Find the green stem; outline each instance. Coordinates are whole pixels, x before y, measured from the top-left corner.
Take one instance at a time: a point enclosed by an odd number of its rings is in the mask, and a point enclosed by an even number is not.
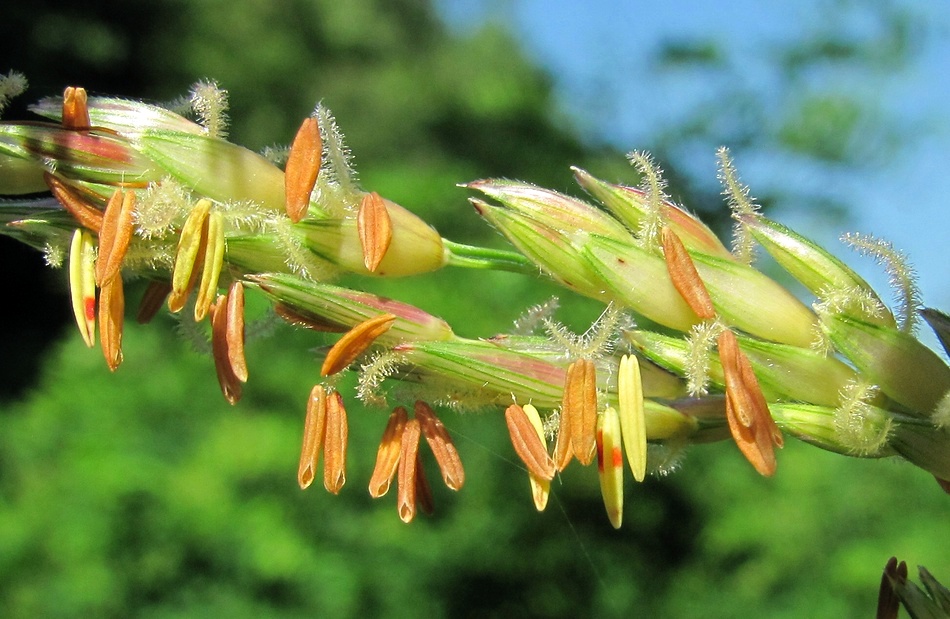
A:
[[[513,272],[524,274],[535,274],[539,272],[537,267],[522,255],[514,252],[461,244],[443,239],[444,246],[448,251],[448,264],[453,266],[476,269],[487,269]]]

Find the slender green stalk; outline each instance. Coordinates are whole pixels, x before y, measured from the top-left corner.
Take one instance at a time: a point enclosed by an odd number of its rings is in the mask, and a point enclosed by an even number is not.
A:
[[[448,265],[473,269],[484,269],[504,271],[525,274],[538,274],[538,268],[529,260],[521,254],[509,251],[462,244],[442,239],[446,252]]]

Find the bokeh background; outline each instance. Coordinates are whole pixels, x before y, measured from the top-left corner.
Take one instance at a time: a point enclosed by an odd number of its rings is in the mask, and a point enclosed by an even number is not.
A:
[[[921,471],[896,462],[851,460],[793,442],[784,449],[775,479],[760,479],[728,443],[694,448],[674,475],[628,486],[624,527],[614,532],[604,515],[594,470],[567,470],[544,514],[534,512],[525,473],[515,461],[498,411],[445,417],[467,467],[468,482],[458,495],[434,486],[437,514],[405,526],[396,516],[393,496],[371,502],[365,489],[386,412],[352,406],[349,482],[339,497],[297,489],[295,475],[304,402],[318,375],[317,337],[282,326],[248,346],[251,381],[239,406],[229,407],[218,392],[212,361],[175,336],[170,318],[126,330],[124,364],[113,376],[70,328],[64,273],[45,269],[39,254],[0,238],[5,277],[0,373],[0,617],[538,616],[549,617],[873,617],[881,568],[892,554],[950,581],[949,498]],[[828,243],[850,228],[890,238],[919,265],[926,303],[948,309],[945,200],[950,143],[946,118],[949,8],[940,2],[817,0],[800,3],[704,3],[370,0],[32,2],[6,3],[0,21],[0,69],[25,72],[32,87],[4,116],[23,119],[27,102],[77,84],[95,92],[168,102],[200,79],[214,79],[231,92],[232,140],[254,149],[285,143],[318,100],[334,111],[352,149],[363,185],[419,212],[450,239],[501,246],[504,242],[476,217],[456,183],[495,175],[518,178],[578,195],[567,166],[579,165],[608,180],[637,182],[622,153],[634,148],[652,151],[666,170],[672,195],[728,233],[715,172],[715,147],[730,146],[741,174],[770,215]],[[477,337],[507,330],[523,310],[559,292],[539,280],[508,274],[449,271],[420,279],[347,282],[413,303],[449,320],[461,335]],[[580,330],[599,313],[594,303],[562,296],[562,319]],[[874,265],[848,257],[867,278],[882,283]]]

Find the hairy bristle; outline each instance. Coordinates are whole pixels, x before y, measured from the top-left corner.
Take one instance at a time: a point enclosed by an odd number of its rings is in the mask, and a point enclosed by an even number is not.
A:
[[[890,418],[884,418],[871,407],[869,403],[879,391],[877,386],[854,380],[846,384],[841,392],[841,403],[834,413],[834,426],[838,438],[853,454],[865,456],[877,453],[887,442],[892,424]]]
[[[896,316],[899,328],[905,332],[914,333],[917,322],[917,312],[922,306],[921,295],[917,283],[917,275],[904,252],[898,250],[889,242],[870,235],[849,233],[842,236],[842,241],[863,255],[872,257],[885,269],[896,298]]]
[[[628,159],[632,165],[636,167],[642,176],[640,188],[647,197],[648,215],[641,220],[638,238],[645,249],[654,250],[659,247],[659,238],[660,232],[666,223],[666,219],[663,204],[670,199],[666,193],[666,180],[662,177],[663,171],[654,161],[650,154],[640,151],[634,151],[628,154]]]
[[[323,150],[323,167],[318,179],[314,194],[316,201],[326,206],[332,215],[341,216],[348,210],[355,210],[359,205],[361,198],[356,171],[352,165],[352,156],[344,141],[343,135],[329,109],[320,104],[314,111],[319,127]]]
[[[227,115],[229,104],[227,91],[221,88],[214,80],[209,81],[199,81],[193,85],[190,94],[191,106],[199,121],[210,136],[224,139],[227,135],[228,115]]]
[[[740,181],[729,151],[726,147],[720,147],[716,154],[719,161],[719,178],[723,188],[723,193],[732,212],[732,217],[738,221],[734,227],[733,252],[740,261],[750,265],[754,258],[754,243],[751,235],[745,226],[741,224],[741,217],[755,214],[760,209],[751,196],[749,188]]]
[[[11,100],[26,90],[28,83],[24,75],[15,71],[11,71],[4,75],[0,75],[0,113],[4,110]]]
[[[543,303],[530,307],[518,318],[514,321],[513,330],[513,334],[525,336],[534,334],[537,330],[543,326],[545,320],[550,320],[553,316],[559,306],[559,298],[553,297]]]
[[[717,337],[724,327],[720,322],[712,320],[693,325],[687,338],[689,349],[686,359],[685,373],[687,380],[687,387],[689,394],[695,396],[704,395],[707,391],[709,379],[709,365],[710,353],[716,342]]]
[[[632,327],[632,321],[629,316],[613,304],[610,304],[584,334],[575,334],[562,324],[548,318],[543,318],[542,322],[550,338],[566,350],[570,358],[582,358],[597,359],[612,352],[618,341],[623,330]]]

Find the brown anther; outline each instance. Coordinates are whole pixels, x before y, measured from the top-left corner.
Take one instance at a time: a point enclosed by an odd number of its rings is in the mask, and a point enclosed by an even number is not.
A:
[[[424,515],[431,516],[434,512],[434,502],[431,487],[425,474],[420,454],[417,453],[417,460],[415,470],[415,482],[416,486],[415,491],[417,505]]]
[[[715,318],[717,314],[707,289],[700,277],[693,261],[679,237],[668,227],[663,227],[662,232],[662,244],[668,272],[674,286],[686,303],[700,319],[707,320]]]
[[[218,381],[223,394],[227,401],[233,405],[240,399],[242,391],[241,384],[234,372],[229,359],[227,335],[228,325],[227,307],[228,303],[226,295],[218,295],[216,302],[212,306],[210,311],[212,327],[212,349]]]
[[[558,433],[555,442],[553,459],[556,467],[559,472],[563,471],[567,467],[574,456],[571,437],[571,425],[562,408],[559,415]]]
[[[88,111],[87,102],[87,95],[85,89],[81,87],[67,87],[64,92],[62,110],[62,124],[65,129],[84,130],[91,128],[91,123]]]
[[[103,218],[103,212],[92,203],[90,194],[71,185],[53,175],[48,172],[44,172],[44,179],[52,194],[70,215],[82,226],[98,234],[102,226]]]
[[[400,519],[408,524],[414,518],[416,507],[417,476],[419,443],[421,432],[420,422],[416,419],[409,419],[406,424],[401,438],[397,482],[398,495],[397,500],[397,508]]]
[[[328,352],[321,369],[321,375],[326,376],[334,374],[346,368],[380,336],[390,329],[395,322],[396,316],[392,314],[381,314],[358,324],[348,331]]]
[[[316,118],[308,117],[303,122],[297,132],[291,146],[285,168],[285,210],[292,222],[297,223],[305,217],[309,208],[310,196],[317,180],[321,164],[322,144],[319,127]]]
[[[139,324],[147,324],[153,319],[164,303],[171,290],[171,284],[166,281],[153,280],[149,284],[140,302],[137,314],[136,319]]]
[[[445,485],[452,490],[458,491],[463,486],[465,479],[464,469],[458,452],[446,428],[430,406],[422,401],[417,401],[414,406],[415,417],[420,420],[421,430],[439,466]]]
[[[324,443],[324,485],[327,491],[334,494],[338,494],[346,480],[345,472],[348,435],[348,426],[346,413],[341,394],[335,390],[326,397],[326,419]]]
[[[312,388],[307,405],[301,453],[297,477],[300,488],[305,489],[311,485],[315,477],[320,452],[324,443],[327,403],[326,391],[322,385],[316,385]]]
[[[124,193],[118,188],[109,200],[105,209],[102,225],[99,232],[99,249],[96,264],[96,280],[101,288],[118,274],[130,243],[133,231],[133,214],[135,206],[135,193],[131,191]]]
[[[244,292],[242,282],[236,281],[231,284],[227,296],[227,310],[226,337],[228,360],[235,377],[242,382],[248,382],[248,371],[245,354]]]
[[[380,498],[388,492],[393,478],[396,474],[400,459],[401,441],[408,418],[408,413],[404,407],[396,407],[390,416],[379,446],[375,466],[369,484],[369,492],[372,498]]]
[[[276,303],[273,308],[275,313],[285,321],[294,326],[305,328],[320,332],[341,333],[348,331],[348,327],[330,322],[317,315],[302,310],[296,309],[282,303]]]
[[[748,359],[739,347],[734,332],[725,329],[718,337],[718,351],[724,374],[726,390],[726,414],[731,433],[741,452],[759,473],[765,476],[772,476],[776,469],[775,446],[781,447],[783,443],[781,433],[771,416],[765,399]]]
[[[557,470],[554,462],[548,454],[546,448],[538,434],[522,407],[516,404],[512,404],[506,409],[505,414],[508,429],[514,449],[527,468],[530,473],[541,479],[551,480]]]
[[[101,288],[99,302],[99,316],[101,345],[105,359],[110,370],[115,371],[121,363],[123,358],[121,347],[124,317],[124,291],[121,277],[115,277]]]
[[[895,589],[895,585],[899,580],[899,566],[897,558],[892,556],[888,561],[883,572],[880,585],[876,616],[876,619],[897,619],[900,607],[900,601]],[[906,563],[901,562],[904,568],[906,577]]]
[[[375,272],[382,261],[390,245],[392,237],[392,225],[390,215],[382,198],[375,191],[363,196],[357,218],[357,227],[364,258],[364,264],[369,272]]]
[[[561,414],[570,426],[571,447],[579,462],[585,466],[591,463],[595,457],[597,406],[596,379],[595,365],[588,359],[578,359],[569,366],[565,383]]]

